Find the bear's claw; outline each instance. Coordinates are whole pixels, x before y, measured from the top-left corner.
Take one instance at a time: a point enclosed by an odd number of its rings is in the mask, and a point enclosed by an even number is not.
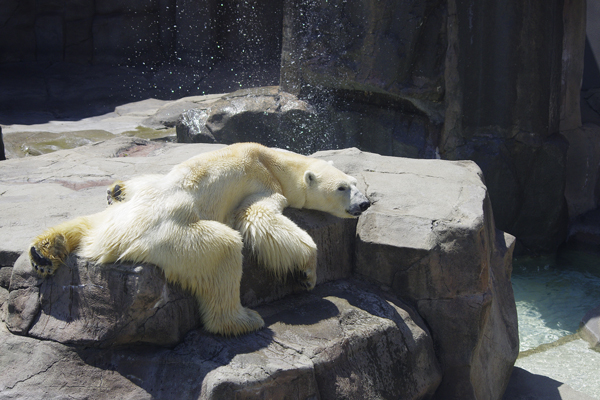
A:
[[[45,277],[54,274],[56,269],[53,265],[52,261],[42,256],[36,248],[32,246],[30,250],[30,260],[32,266],[40,276]]]

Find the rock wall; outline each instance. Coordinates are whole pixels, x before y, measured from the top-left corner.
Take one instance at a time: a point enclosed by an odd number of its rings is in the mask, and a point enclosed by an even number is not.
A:
[[[207,67],[222,59],[241,61],[248,63],[278,60],[281,46],[281,5],[276,1],[239,1],[231,2],[175,0],[122,1],[106,0],[6,0],[0,8],[0,63],[31,61],[46,63],[60,62],[126,65],[148,63],[181,62],[199,67]]]
[[[567,142],[559,131],[580,128],[579,90],[583,67],[583,53],[585,33],[585,2],[558,0],[541,4],[497,1],[435,1],[383,2],[372,8],[370,2],[341,7],[338,2],[319,3],[289,0],[285,6],[281,88],[301,95],[313,92],[315,87],[333,92],[342,103],[379,105],[400,114],[425,117],[419,122],[403,126],[399,119],[388,120],[387,133],[382,134],[375,128],[377,139],[360,147],[383,154],[402,155],[398,150],[416,145],[410,134],[420,130],[421,141],[411,155],[474,160],[483,170],[499,228],[516,236],[521,248],[537,252],[552,251],[566,238],[568,215],[565,194]],[[359,112],[366,123],[361,134],[370,135],[368,127],[380,125],[381,117],[370,112],[364,105]],[[432,144],[436,151],[425,149]]]

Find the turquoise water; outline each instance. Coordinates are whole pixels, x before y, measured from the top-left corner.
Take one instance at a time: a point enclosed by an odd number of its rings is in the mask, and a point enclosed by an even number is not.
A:
[[[518,314],[520,347],[521,352],[515,365],[534,374],[545,376],[565,384],[578,391],[599,399],[600,389],[600,352],[591,349],[588,343],[578,337],[577,333],[581,320],[586,313],[600,304],[600,252],[594,250],[569,247],[560,251],[557,257],[522,258],[516,257],[513,261],[513,271],[512,280]]]
[[[562,337],[576,333],[581,320],[586,313],[600,304],[600,252],[571,248],[565,248],[559,252],[557,257],[517,258],[513,259],[513,271],[512,280],[519,322],[520,351],[535,349],[540,345],[554,342]]]

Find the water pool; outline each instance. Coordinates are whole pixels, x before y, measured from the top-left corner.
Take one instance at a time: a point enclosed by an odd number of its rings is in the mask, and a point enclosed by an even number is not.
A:
[[[600,353],[589,348],[588,343],[579,338],[577,333],[581,319],[586,313],[600,304],[600,252],[586,248],[578,248],[571,246],[561,250],[556,257],[516,257],[513,261],[513,271],[512,280],[519,322],[520,355],[515,365],[535,374],[543,375],[565,383],[577,390],[596,397],[600,394]]]

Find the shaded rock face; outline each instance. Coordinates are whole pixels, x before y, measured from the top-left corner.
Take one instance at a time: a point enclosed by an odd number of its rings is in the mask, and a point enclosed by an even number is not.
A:
[[[72,256],[52,280],[41,280],[32,270],[26,252],[16,263],[12,275],[6,325],[11,332],[46,340],[51,340],[67,344],[104,347],[139,342],[167,345],[175,345],[192,329],[199,325],[199,315],[195,300],[175,285],[167,284],[161,271],[155,267],[128,265],[98,266]],[[35,300],[36,291],[39,297]]]
[[[586,124],[580,128],[562,132],[569,144],[566,163],[566,172],[567,176],[565,194],[568,206],[570,219],[573,219],[597,208],[600,201],[600,188],[598,185],[600,181],[600,149],[598,144],[600,137],[600,127],[593,124]]]
[[[37,2],[34,8],[30,2],[6,0],[0,12],[0,19],[3,23],[0,29],[0,63],[25,61],[109,64],[122,64],[179,62],[201,67],[214,65],[215,61],[223,59],[236,60],[243,64],[278,61],[280,53],[280,41],[282,5],[276,1],[227,2],[178,0],[127,1],[121,2],[109,0],[97,1],[91,0],[43,1]]]
[[[566,144],[558,135],[560,118],[561,64],[563,1],[548,2],[542,7],[512,2],[501,15],[492,13],[493,3],[464,3],[449,1],[450,20],[448,33],[449,49],[446,69],[447,97],[446,116],[440,151],[447,159],[473,159],[480,165],[486,178],[498,226],[502,230],[513,233],[524,247],[534,251],[552,251],[566,238],[567,216],[564,195]],[[517,61],[519,65],[517,69],[509,67]],[[484,15],[495,16],[491,20]]]
[[[279,398],[293,395],[302,398],[501,398],[518,350],[515,307],[510,284],[511,256],[514,238],[495,230],[480,170],[473,163],[384,157],[352,149],[315,154],[357,177],[360,187],[374,204],[359,220],[343,220],[318,212],[286,209],[286,214],[313,236],[319,248],[317,289],[309,293],[297,289],[291,276],[283,282],[274,282],[246,252],[241,300],[261,313],[268,328],[236,339],[219,338],[195,328],[199,322],[194,300],[166,281],[155,267],[142,265],[92,265],[75,257],[53,277],[42,282],[32,275],[25,256],[14,260],[40,228],[40,217],[50,225],[86,211],[72,206],[84,202],[89,211],[104,207],[104,186],[84,185],[110,173],[125,178],[140,171],[162,173],[190,155],[220,147],[216,145],[182,145],[121,138],[76,150],[53,153],[31,159],[7,160],[1,208],[14,233],[12,240],[2,241],[1,319],[12,332],[27,336],[17,336],[2,329],[0,365],[9,365],[24,354],[31,354],[24,367],[0,376],[1,397],[18,394],[26,398],[55,397],[59,394],[103,399],[127,392],[123,398],[232,398]],[[46,193],[39,217],[33,211],[27,220],[11,204],[18,197],[20,207],[36,206],[42,184]],[[43,180],[45,164],[53,165],[56,175],[72,182]],[[68,380],[59,386],[47,384],[60,376],[78,376],[77,384]],[[138,345],[142,343],[176,346],[169,349]],[[72,174],[75,165],[81,173]]]
[[[444,61],[443,52],[421,52],[418,48],[441,49],[445,46],[444,27],[446,22],[445,3],[439,0],[423,1],[412,1],[356,2],[349,4],[297,1],[285,1],[284,12],[284,35],[281,74],[281,88],[291,93],[310,93],[313,86],[332,89],[391,94],[405,99],[409,103],[415,100],[414,106],[418,108],[420,104],[416,99],[426,102],[439,102],[443,96],[443,73]]]

